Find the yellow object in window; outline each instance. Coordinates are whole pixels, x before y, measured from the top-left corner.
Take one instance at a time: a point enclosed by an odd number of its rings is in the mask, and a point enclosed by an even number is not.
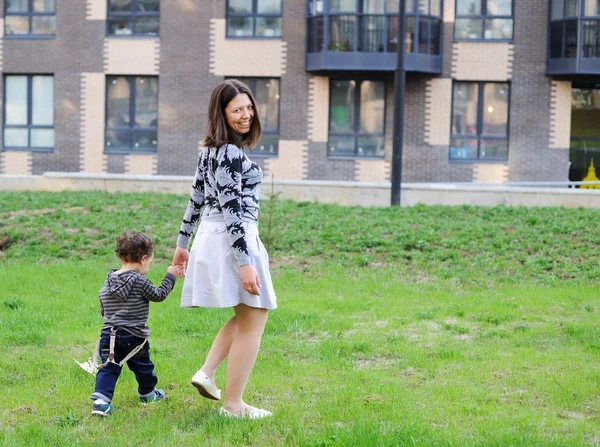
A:
[[[592,157],[591,162],[586,177],[584,177],[582,181],[585,182],[599,181],[598,177],[596,175],[594,164],[594,160]],[[600,184],[596,184],[592,185],[581,185],[580,188],[585,189],[600,189]]]

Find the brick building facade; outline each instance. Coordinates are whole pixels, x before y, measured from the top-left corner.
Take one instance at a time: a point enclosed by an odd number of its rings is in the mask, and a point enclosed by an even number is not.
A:
[[[224,78],[237,77],[251,83],[267,117],[270,133],[252,158],[277,179],[375,182],[390,181],[391,169],[394,87],[393,70],[397,0],[161,0],[0,0],[0,110],[3,131],[0,135],[0,174],[41,174],[48,171],[106,173],[192,175],[204,131],[208,98],[213,87]],[[403,182],[484,182],[568,180],[570,162],[578,167],[570,173],[573,180],[581,180],[595,154],[600,155],[600,132],[596,131],[600,110],[600,68],[582,69],[583,63],[566,67],[570,61],[600,60],[600,6],[596,0],[580,0],[578,12],[550,10],[549,0],[408,0],[405,48],[411,55],[406,84]],[[568,32],[574,22],[580,31],[574,48]]]

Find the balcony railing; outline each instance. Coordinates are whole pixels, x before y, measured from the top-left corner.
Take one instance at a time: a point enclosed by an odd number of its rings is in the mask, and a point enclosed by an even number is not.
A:
[[[549,38],[549,50],[547,66],[548,74],[562,75],[573,74],[600,74],[600,2],[585,0],[568,1],[560,0],[552,0],[551,5],[551,10]]]
[[[397,56],[399,14],[329,14],[325,13],[307,18],[307,53],[306,70],[311,71],[334,70],[360,70],[391,71],[396,68]],[[442,55],[442,17],[423,15],[413,13],[406,16],[405,52],[405,64],[407,70],[435,73],[441,73]]]

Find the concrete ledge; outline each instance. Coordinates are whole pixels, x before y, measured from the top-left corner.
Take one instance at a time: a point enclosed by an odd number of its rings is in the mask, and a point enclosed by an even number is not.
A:
[[[408,183],[402,185],[401,202],[403,206],[411,206],[421,203],[426,205],[531,206],[554,206],[600,208],[600,190],[591,190],[548,187],[523,187],[477,184]],[[91,174],[50,172],[40,176],[30,176],[0,175],[0,190],[9,191],[75,191],[98,190],[110,192],[153,192],[189,195],[193,178],[185,176],[142,176],[111,174]],[[391,198],[390,183],[370,183],[323,181],[296,181],[276,180],[272,183],[270,178],[265,178],[261,190],[262,196],[267,197],[273,189],[281,198],[299,201],[313,201],[343,205],[374,206],[389,206]]]

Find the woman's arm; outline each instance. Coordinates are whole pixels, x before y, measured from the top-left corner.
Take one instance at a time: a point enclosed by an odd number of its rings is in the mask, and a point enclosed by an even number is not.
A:
[[[219,157],[219,162],[215,174],[217,194],[226,225],[227,233],[234,255],[237,261],[238,266],[246,265],[251,263],[247,245],[245,228],[242,218],[243,214],[241,190],[242,190],[242,164],[244,155],[242,151],[234,145],[230,144],[220,150],[223,150]]]

